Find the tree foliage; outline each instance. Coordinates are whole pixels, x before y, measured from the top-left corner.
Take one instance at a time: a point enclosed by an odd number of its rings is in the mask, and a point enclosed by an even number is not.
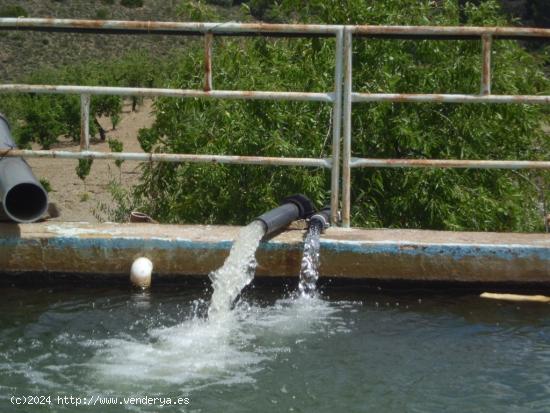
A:
[[[541,200],[548,197],[549,173],[503,171],[419,169],[364,169],[352,171],[353,224],[358,226],[479,230],[532,231],[542,229]],[[378,103],[353,105],[353,156],[389,158],[494,159],[549,159],[550,145],[539,124],[545,114],[540,107],[513,104],[486,105]],[[330,107],[322,104],[300,103],[157,99],[156,105],[157,119],[153,128],[141,131],[139,137],[144,149],[166,152],[311,157],[330,155]],[[328,199],[329,175],[326,171],[290,168],[207,165],[158,165],[145,165],[143,180],[134,195],[137,203],[149,213],[162,220],[173,222],[245,223],[289,193],[304,191],[320,205]],[[480,41],[461,41],[359,40],[354,41],[354,89],[359,91],[413,93],[477,93],[480,87]],[[270,40],[258,38],[245,41],[222,40],[216,43],[214,83],[218,89],[327,91],[333,89],[334,42],[314,39]],[[469,25],[504,25],[497,2],[489,1],[460,10],[455,1],[425,1],[387,0],[383,2],[348,1],[345,6],[337,0],[283,1],[252,0],[249,9],[263,18],[276,15],[276,21],[347,24],[457,25],[463,17]],[[549,84],[536,60],[513,41],[496,41],[494,48],[494,94],[548,94]],[[201,50],[193,54],[180,57],[167,81],[169,87],[201,88]]]
[[[0,102],[0,110],[10,119],[16,119],[13,130],[15,139],[20,146],[27,147],[33,142],[39,143],[43,148],[48,149],[62,136],[68,137],[77,142],[80,138],[80,99],[78,95],[58,95],[24,94],[20,95],[5,96]],[[22,80],[22,83],[35,84],[51,84],[105,86],[150,87],[154,85],[153,72],[155,64],[148,54],[137,51],[131,51],[122,58],[108,63],[94,62],[57,69],[41,70]],[[91,97],[89,133],[93,136],[102,131],[97,119],[103,116],[110,117],[114,127],[119,120],[123,102],[121,96],[97,95]],[[140,99],[132,96],[133,110],[140,103]]]
[[[318,103],[308,104],[281,102],[193,100],[179,100],[167,98],[156,100],[156,121],[153,128],[140,131],[139,139],[143,149],[166,152],[301,157],[329,156],[330,150],[330,105]],[[273,206],[285,195],[292,192],[306,192],[319,202],[328,197],[329,171],[294,168],[222,165],[158,165],[145,166],[142,184],[138,188],[141,207],[169,222],[190,222],[241,223],[262,212],[267,206]],[[246,51],[239,40],[227,41],[215,46],[215,86],[220,89],[269,90],[302,90],[314,87],[318,90],[329,90],[333,87],[329,55],[333,54],[330,45],[321,45],[317,53],[302,53],[310,48],[311,40],[281,40],[271,41],[259,38]],[[202,51],[197,49],[195,54],[178,57],[166,86],[176,88],[200,88],[202,84]],[[315,72],[320,64],[326,73],[318,78],[303,75]],[[289,53],[288,46],[295,41],[302,45]]]
[[[26,9],[18,5],[5,5],[0,8],[0,17],[27,17],[28,13]]]

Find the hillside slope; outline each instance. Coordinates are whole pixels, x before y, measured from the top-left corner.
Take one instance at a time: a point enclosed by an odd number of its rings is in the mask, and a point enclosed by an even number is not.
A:
[[[164,56],[174,49],[184,49],[190,38],[183,37],[151,35],[100,35],[88,34],[0,31],[0,40],[2,44],[0,51],[0,78],[2,82],[12,82],[22,78],[39,68],[50,67],[59,67],[89,60],[103,61],[120,57],[135,49],[150,51],[157,56]],[[119,0],[19,0],[0,0],[0,16],[13,13],[13,6],[17,6],[26,12],[27,17],[45,17],[91,19],[136,20],[181,21],[190,21],[189,10],[184,7],[181,0],[144,0],[143,7],[133,8],[122,6]],[[224,19],[233,20],[239,12],[239,7],[232,8],[217,8]]]
[[[38,68],[64,66],[82,61],[115,59],[134,49],[150,51],[157,56],[164,56],[174,49],[184,49],[189,42],[189,38],[171,36],[145,35],[140,36],[132,35],[118,36],[58,33],[53,34],[28,32],[0,31],[0,40],[2,44],[0,51],[0,78],[2,82],[11,82],[20,80]],[[28,17],[46,17],[92,19],[186,21],[193,20],[193,8],[200,8],[197,3],[189,0],[143,0],[143,7],[126,7],[118,0],[0,0],[0,16],[14,15],[14,7],[19,7]],[[550,22],[550,7],[546,12],[540,4],[547,0],[502,0],[503,10],[526,26],[543,25]],[[240,6],[223,7],[211,6],[222,21],[242,21],[248,18],[240,11]],[[212,4],[222,4],[221,0],[206,0]],[[235,5],[243,2],[234,0]]]

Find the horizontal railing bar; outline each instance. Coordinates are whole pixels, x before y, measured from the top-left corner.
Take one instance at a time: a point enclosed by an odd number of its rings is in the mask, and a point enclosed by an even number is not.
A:
[[[208,32],[225,35],[305,35],[318,35],[323,36],[334,35],[345,27],[357,36],[399,37],[446,37],[469,38],[490,35],[496,38],[522,38],[529,37],[550,38],[550,29],[517,27],[476,27],[454,26],[416,26],[352,25],[347,26],[337,25],[246,23],[229,22],[223,23],[136,21],[64,19],[43,18],[0,18],[0,29],[25,30],[40,30],[49,31],[58,30],[88,32],[117,32],[142,34],[153,33],[193,35],[201,35]]]
[[[426,168],[463,168],[486,169],[550,169],[550,161],[527,161],[505,160],[452,160],[430,159],[386,159],[364,158],[354,158],[350,163],[350,168],[371,167],[375,167],[398,168],[403,167]]]
[[[63,19],[39,18],[0,18],[0,29],[53,31],[60,30],[75,32],[127,33],[142,34],[155,33],[159,34],[200,35],[207,33],[213,33],[219,35],[255,35],[259,34],[268,36],[295,35],[304,35],[333,36],[344,27],[337,25],[290,24],[245,23],[227,22],[212,23],[208,22],[175,22],[141,21],[97,20]]]
[[[162,96],[167,97],[192,98],[210,98],[225,99],[248,100],[275,100],[302,101],[333,102],[334,98],[334,93],[298,92],[266,91],[248,91],[216,90],[206,91],[202,90],[186,89],[144,88],[116,87],[94,86],[50,85],[8,84],[4,84],[0,86],[0,93],[28,93],[51,94],[78,94],[101,95],[135,96],[154,97]]]
[[[290,158],[247,156],[219,155],[187,154],[151,153],[109,152],[84,151],[78,152],[51,150],[32,150],[10,149],[8,150],[0,150],[0,160],[5,157],[40,158],[77,159],[88,159],[119,160],[145,162],[201,163],[266,165],[297,166],[331,168],[332,161],[328,158],[324,159],[306,158]]]
[[[478,95],[456,94],[409,94],[387,93],[352,93],[352,100],[357,103],[366,102],[392,102],[445,103],[513,103],[536,104],[550,104],[550,96],[546,95]]]
[[[476,38],[485,35],[490,35],[497,38],[520,38],[529,37],[550,38],[550,29],[540,28],[516,27],[485,27],[463,26],[399,26],[377,25],[358,25],[356,26],[346,26],[352,33],[359,36],[390,36],[423,37],[439,37],[444,36],[460,38]]]
[[[206,98],[256,100],[314,101],[332,103],[334,99],[334,93],[304,92],[211,90],[211,91],[188,89],[142,88],[93,86],[51,85],[5,84],[0,86],[0,93],[28,93],[51,94],[79,94],[102,95],[137,96],[153,97],[158,96],[188,98]],[[386,93],[359,93],[353,92],[352,99],[355,103],[368,102],[377,102],[460,103],[509,103],[550,104],[550,96],[546,95],[477,95],[455,94],[408,94]]]

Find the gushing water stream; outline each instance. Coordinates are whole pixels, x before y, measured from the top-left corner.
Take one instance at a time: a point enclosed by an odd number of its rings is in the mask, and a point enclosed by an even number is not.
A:
[[[295,343],[302,343],[307,336],[320,329],[327,328],[330,334],[349,331],[345,323],[340,326],[339,310],[315,295],[315,288],[318,276],[320,234],[323,226],[319,221],[312,221],[306,240],[300,276],[299,295],[287,299],[277,300],[273,306],[263,308],[247,302],[235,302],[241,292],[253,279],[256,266],[255,254],[266,228],[263,222],[256,220],[241,230],[223,266],[210,274],[213,291],[206,318],[204,317],[206,301],[197,301],[191,317],[171,327],[161,326],[149,329],[140,339],[124,336],[101,341],[99,350],[91,363],[99,380],[151,383],[163,382],[175,385],[183,385],[189,390],[211,385],[235,385],[254,382],[254,376],[263,369],[265,363],[273,362],[288,350],[287,336],[296,336]]]
[[[319,274],[318,270],[320,254],[320,236],[322,228],[322,222],[316,220],[312,220],[308,231],[304,245],[304,251],[301,265],[299,285],[299,292],[301,296],[310,296],[314,295]]]
[[[265,228],[262,222],[255,220],[241,230],[230,251],[229,255],[225,261],[223,266],[209,275],[212,282],[213,292],[210,306],[208,311],[208,315],[210,319],[222,318],[230,312],[233,303],[240,293],[242,289],[248,285],[253,279],[256,265],[255,253],[265,232]]]

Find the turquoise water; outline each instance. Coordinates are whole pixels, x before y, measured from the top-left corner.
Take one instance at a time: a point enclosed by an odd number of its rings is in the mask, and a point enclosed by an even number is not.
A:
[[[155,288],[147,295],[124,289],[73,288],[35,289],[0,288],[0,411],[63,412],[67,411],[289,412],[550,412],[550,305],[485,301],[474,294],[453,295],[443,292],[436,294],[424,292],[395,293],[374,290],[327,288],[320,298],[292,298],[290,294],[264,287],[249,289],[229,318],[218,324],[204,320],[211,292],[203,288]],[[188,404],[159,408],[160,398],[155,405],[124,404],[123,397],[150,397],[187,399]],[[43,396],[44,405],[14,406],[9,399],[28,395]],[[57,398],[66,397],[96,400],[96,406],[62,406]],[[103,405],[109,397],[116,397],[117,405]]]

